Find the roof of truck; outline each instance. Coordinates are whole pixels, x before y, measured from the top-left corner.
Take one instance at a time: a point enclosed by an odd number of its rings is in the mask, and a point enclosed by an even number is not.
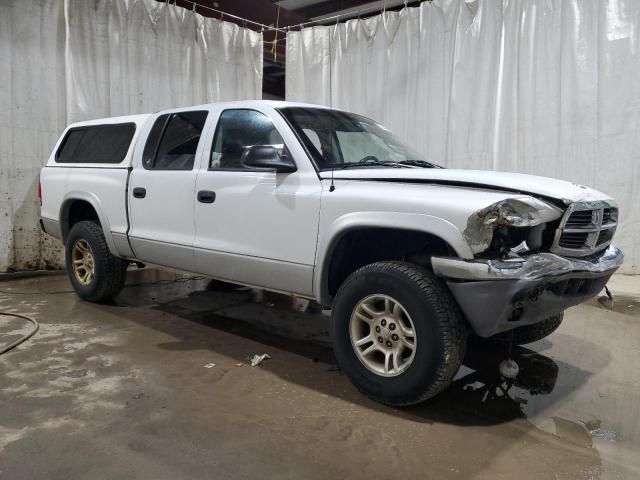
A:
[[[65,130],[58,140],[47,162],[47,166],[58,166],[55,158],[56,154],[68,132],[75,128],[79,129],[89,126],[130,123],[134,123],[136,128],[131,139],[129,148],[126,155],[120,163],[88,163],[78,162],[85,166],[89,166],[97,168],[127,168],[132,162],[132,153],[138,137],[142,134],[143,129],[141,127],[151,117],[159,113],[167,113],[177,111],[183,111],[208,109],[214,107],[223,108],[239,108],[258,109],[265,106],[273,108],[296,107],[329,109],[330,107],[305,103],[283,101],[265,100],[248,100],[244,101],[221,102],[189,106],[176,107],[151,113],[131,115],[100,118],[72,123]],[[74,163],[64,163],[66,167],[73,166]]]
[[[141,124],[152,114],[148,113],[146,114],[142,114],[122,116],[112,117],[107,117],[77,122],[70,124],[67,128],[73,128],[82,126],[97,125],[124,123],[132,123]]]
[[[240,101],[217,102],[204,104],[184,108],[198,108],[215,106],[224,107],[243,107],[270,106],[274,108],[293,107],[319,108],[328,109],[333,107],[307,103],[285,101],[279,100],[244,100]]]
[[[178,109],[196,109],[215,106],[221,107],[248,108],[268,105],[274,108],[294,107],[315,108],[327,109],[332,108],[327,106],[297,102],[270,100],[245,100],[241,101],[218,102],[198,105],[177,107],[160,110],[160,112],[167,111],[172,111]],[[130,122],[140,124],[144,122],[152,113],[143,114],[109,117],[95,119],[84,121],[76,122],[70,125],[69,128],[92,125],[108,124],[113,123],[125,123]]]

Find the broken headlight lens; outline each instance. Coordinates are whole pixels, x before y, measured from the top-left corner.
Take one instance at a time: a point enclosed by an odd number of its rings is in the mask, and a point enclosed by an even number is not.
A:
[[[535,227],[560,218],[563,211],[543,201],[531,197],[507,198],[475,212],[469,217],[466,228],[463,233],[474,254],[482,253],[490,247],[496,231],[500,230],[502,236],[513,229],[518,230],[524,227]],[[521,241],[514,238],[514,245]]]

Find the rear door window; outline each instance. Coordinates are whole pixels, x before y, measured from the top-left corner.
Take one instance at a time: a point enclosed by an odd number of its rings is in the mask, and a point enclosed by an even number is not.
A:
[[[56,163],[108,163],[115,164],[123,161],[133,138],[136,128],[135,123],[123,123],[121,124],[111,124],[86,126],[69,129],[56,153]]]
[[[143,153],[143,165],[145,169],[166,170],[192,170],[198,145],[207,116],[209,111],[187,111],[161,115],[156,120],[149,134]]]

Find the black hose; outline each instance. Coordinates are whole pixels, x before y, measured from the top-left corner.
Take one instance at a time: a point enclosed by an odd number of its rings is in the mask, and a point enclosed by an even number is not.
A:
[[[27,334],[22,337],[16,341],[4,347],[0,348],[0,355],[6,353],[16,347],[30,338],[38,331],[39,327],[39,323],[34,319],[28,316],[20,314],[0,311],[0,316],[10,316],[27,320],[33,324],[33,329]]]

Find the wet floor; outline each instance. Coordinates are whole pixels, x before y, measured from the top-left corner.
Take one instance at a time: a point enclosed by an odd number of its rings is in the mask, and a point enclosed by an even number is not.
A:
[[[42,324],[39,332],[25,344],[0,358],[0,479],[203,479],[275,478],[282,479],[371,478],[498,479],[640,479],[640,278],[615,276],[610,285],[616,299],[610,311],[595,301],[569,310],[560,329],[547,339],[513,351],[521,373],[511,385],[500,381],[497,367],[505,353],[474,344],[457,378],[446,392],[426,403],[406,409],[387,408],[363,398],[335,366],[328,335],[328,317],[320,313],[299,313],[292,309],[284,297],[268,296],[258,303],[251,292],[201,278],[152,269],[131,271],[124,292],[113,305],[88,304],[77,299],[63,275],[0,282],[0,310],[31,314]],[[28,328],[23,322],[0,316],[0,343],[10,343]],[[267,353],[272,357],[253,369],[247,364],[251,355]]]

